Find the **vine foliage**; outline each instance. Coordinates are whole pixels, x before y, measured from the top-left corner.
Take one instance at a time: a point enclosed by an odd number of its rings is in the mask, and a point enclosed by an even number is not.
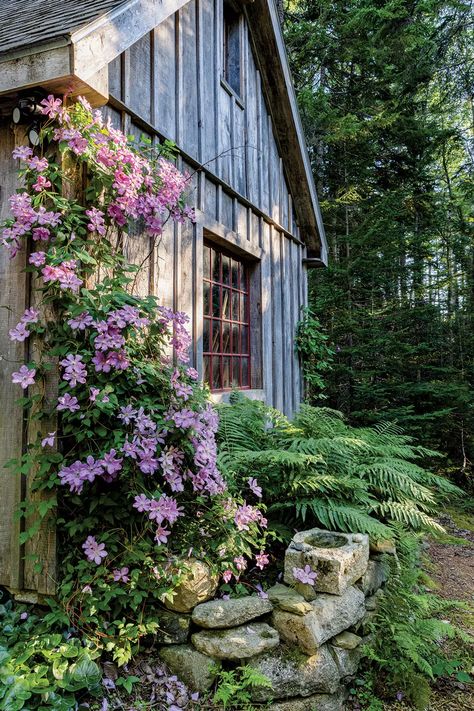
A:
[[[10,462],[15,474],[24,473],[30,478],[30,490],[46,494],[22,505],[27,524],[22,543],[36,534],[42,520],[58,505],[59,557],[58,603],[49,618],[73,627],[98,648],[107,650],[121,664],[129,659],[136,641],[159,628],[160,603],[171,601],[180,582],[195,558],[206,561],[214,574],[238,577],[256,547],[263,554],[265,520],[250,489],[246,496],[231,497],[216,464],[217,414],[207,402],[207,393],[189,362],[190,339],[186,329],[187,315],[162,306],[156,296],[139,294],[139,266],[126,262],[123,246],[140,229],[154,241],[161,236],[165,222],[195,219],[187,200],[189,177],[176,169],[170,145],[152,146],[150,141],[128,139],[82,99],[67,108],[52,95],[43,101],[44,123],[38,156],[27,146],[16,147],[13,156],[21,162],[21,189],[10,198],[12,217],[5,223],[1,240],[13,259],[21,249],[29,251],[27,271],[32,273],[34,303],[10,332],[12,341],[32,341],[32,359],[21,365],[11,378],[25,392],[19,403],[40,428],[20,461]],[[87,188],[79,193],[69,179],[79,171],[87,175]],[[56,394],[46,397],[46,382],[58,383]],[[43,431],[54,421],[53,431]]]

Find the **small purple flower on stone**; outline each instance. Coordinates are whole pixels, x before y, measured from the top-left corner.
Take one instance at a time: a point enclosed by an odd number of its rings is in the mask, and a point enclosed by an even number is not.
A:
[[[77,398],[72,396],[68,393],[64,394],[66,395],[58,397],[58,404],[56,409],[59,411],[67,411],[74,412],[80,409]]]
[[[303,584],[313,585],[317,577],[317,573],[311,569],[310,565],[305,565],[305,568],[300,568],[294,567],[292,571],[294,579],[299,582]]]
[[[24,389],[31,385],[34,385],[35,381],[34,378],[36,374],[36,369],[30,369],[25,365],[20,367],[19,371],[12,373],[12,382],[20,385]]]
[[[54,445],[55,440],[56,432],[50,432],[41,442],[42,449],[43,448],[47,446],[53,447]]]
[[[41,172],[47,169],[49,165],[47,158],[40,158],[34,155],[28,162],[28,167],[33,170]]]
[[[130,579],[128,574],[129,572],[129,568],[127,567],[123,567],[120,569],[114,569],[113,572],[113,576],[114,582],[122,582],[127,583]]]
[[[46,256],[45,252],[39,251],[32,253],[29,258],[29,263],[37,267],[44,265],[46,257]]]
[[[262,496],[262,489],[258,484],[257,480],[254,478],[249,477],[251,478],[248,479],[248,485],[253,494],[259,498],[263,497]]]
[[[261,584],[257,582],[256,586],[255,586],[258,593],[258,596],[263,599],[268,599],[268,593],[264,591]]]
[[[28,619],[29,616],[27,612],[22,612],[20,615],[20,620],[24,621]]]
[[[94,536],[88,536],[82,547],[87,558],[90,562],[94,562],[98,565],[100,565],[103,557],[104,559],[108,554],[105,548],[105,543],[98,543]]]
[[[26,338],[30,336],[30,332],[26,327],[25,323],[19,322],[17,326],[9,331],[9,336],[10,340],[14,341],[23,342]]]

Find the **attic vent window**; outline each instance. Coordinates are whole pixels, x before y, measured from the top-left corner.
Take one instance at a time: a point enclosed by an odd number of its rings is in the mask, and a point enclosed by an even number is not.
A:
[[[223,78],[235,93],[239,96],[241,95],[241,15],[238,13],[230,2],[224,2],[223,9]]]

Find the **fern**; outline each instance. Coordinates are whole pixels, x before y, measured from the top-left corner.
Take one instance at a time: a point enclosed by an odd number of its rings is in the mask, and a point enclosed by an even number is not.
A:
[[[377,538],[388,537],[391,523],[400,523],[407,528],[440,530],[433,517],[444,497],[460,495],[460,490],[448,481],[425,470],[419,463],[422,458],[437,454],[416,445],[393,424],[383,423],[371,428],[354,428],[347,424],[341,414],[328,408],[316,408],[304,405],[292,421],[277,411],[258,401],[251,401],[239,395],[233,397],[233,404],[220,406],[219,451],[219,465],[231,488],[244,489],[249,476],[257,477],[262,486],[273,528],[284,522],[287,531],[302,525],[317,525],[334,530],[366,532]]]
[[[392,570],[379,605],[374,624],[374,647],[368,654],[375,664],[374,675],[380,679],[380,669],[384,674],[384,685],[394,691],[402,689],[417,708],[426,708],[429,694],[428,680],[435,679],[435,668],[447,666],[443,650],[442,640],[456,637],[467,644],[472,640],[462,631],[442,618],[454,608],[460,607],[459,603],[444,600],[432,593],[423,591],[421,584],[422,573],[419,567],[419,541],[415,536],[406,534],[401,524],[394,524],[392,530],[398,541],[398,562],[392,561]]]

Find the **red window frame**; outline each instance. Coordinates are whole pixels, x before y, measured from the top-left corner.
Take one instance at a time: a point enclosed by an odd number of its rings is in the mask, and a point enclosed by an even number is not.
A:
[[[203,259],[203,376],[213,392],[226,391],[233,389],[249,389],[251,385],[250,320],[250,272],[248,263],[234,254],[211,242],[205,241]]]

